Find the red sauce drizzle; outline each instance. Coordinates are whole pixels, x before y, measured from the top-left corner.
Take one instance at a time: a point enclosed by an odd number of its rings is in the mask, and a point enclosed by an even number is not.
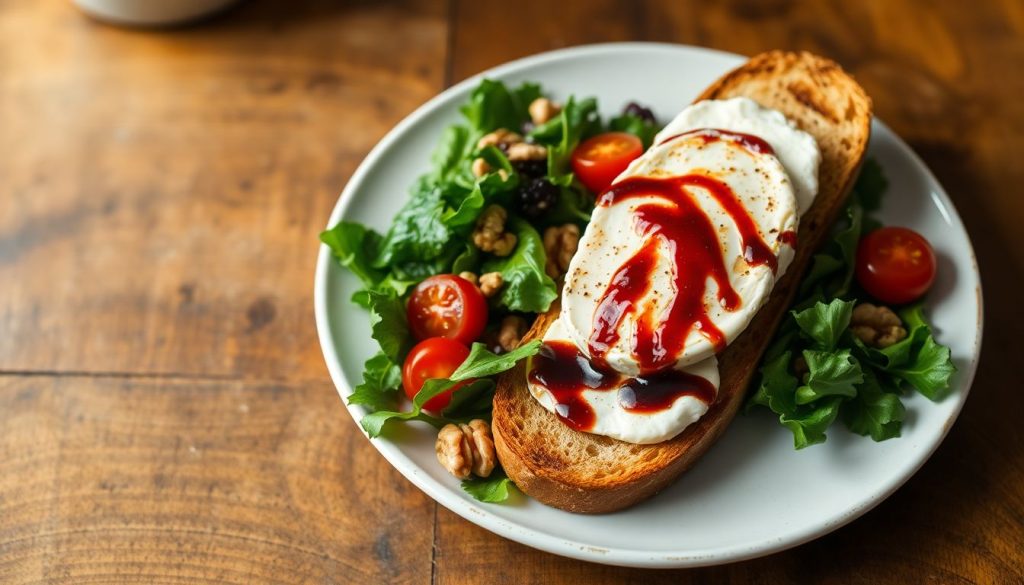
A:
[[[555,400],[557,416],[570,427],[582,431],[592,430],[596,419],[595,414],[582,395],[585,390],[606,391],[616,389],[618,402],[627,411],[639,413],[653,413],[669,408],[675,401],[684,396],[692,396],[710,405],[716,397],[715,389],[711,383],[701,377],[671,369],[648,376],[628,378],[610,369],[598,366],[587,359],[570,341],[549,341],[544,344],[538,354],[532,358],[532,365],[528,376],[531,383],[544,387],[551,393]]]
[[[775,154],[773,148],[764,140],[757,136],[718,129],[706,128],[702,129],[697,129],[674,135],[667,138],[657,144],[661,145],[681,137],[690,136],[694,136],[700,138],[706,144],[723,139],[738,143],[748,150],[760,154]]]
[[[605,354],[620,338],[620,325],[626,316],[639,310],[638,301],[648,293],[660,254],[668,253],[674,266],[673,277],[676,293],[670,303],[667,318],[662,319],[648,308],[636,320],[636,331],[631,343],[631,349],[642,373],[647,374],[670,367],[683,349],[687,337],[695,329],[713,344],[717,353],[725,349],[725,337],[708,316],[704,301],[708,279],[716,284],[718,301],[726,310],[735,311],[741,306],[741,299],[731,285],[715,227],[687,187],[704,188],[730,216],[740,235],[746,262],[751,265],[767,265],[775,273],[778,259],[761,237],[756,224],[733,191],[723,182],[710,176],[694,174],[668,178],[630,177],[612,186],[600,195],[597,204],[605,207],[627,199],[654,196],[663,202],[640,204],[635,210],[635,228],[647,242],[614,273],[595,310],[591,335],[588,341],[589,353],[598,365],[606,367]]]
[[[791,230],[788,230],[781,233],[778,238],[778,241],[783,244],[795,248],[797,244],[797,235],[795,231]]]

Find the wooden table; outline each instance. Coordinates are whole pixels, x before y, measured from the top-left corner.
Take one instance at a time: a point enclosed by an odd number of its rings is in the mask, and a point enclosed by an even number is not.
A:
[[[250,1],[202,25],[177,30],[142,32],[114,28],[85,19],[68,2],[0,1],[0,579],[5,583],[586,583],[1024,582],[1024,450],[1020,286],[1024,279],[1024,249],[1019,240],[1024,212],[1024,4],[1020,0],[948,2],[874,0],[866,2],[587,2]],[[322,361],[313,323],[311,291],[318,233],[345,182],[367,151],[395,122],[453,82],[512,58],[571,44],[637,39],[690,43],[748,54],[771,48],[809,49],[836,59],[854,73],[874,98],[877,114],[913,145],[947,187],[974,239],[985,283],[988,319],[984,358],[964,414],[934,457],[903,489],[866,516],[820,540],[767,558],[710,569],[666,572],[611,568],[559,558],[499,538],[441,508],[402,478],[372,449],[344,411]]]

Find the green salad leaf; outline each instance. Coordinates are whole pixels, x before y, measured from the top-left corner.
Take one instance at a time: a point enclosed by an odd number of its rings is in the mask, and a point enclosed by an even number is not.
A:
[[[653,143],[656,135],[660,130],[660,126],[650,121],[633,114],[627,114],[625,113],[609,120],[608,129],[612,131],[625,132],[637,136],[641,141],[645,150],[649,148]]]
[[[766,406],[779,416],[780,423],[793,433],[795,448],[800,449],[823,442],[825,438],[825,431],[838,416],[840,397],[831,397],[818,401],[813,404],[799,404],[796,399],[799,381],[790,372],[791,352],[785,352],[765,363],[761,370],[761,382],[751,400],[754,404]]]
[[[506,501],[510,495],[510,487],[515,486],[503,471],[499,468],[493,470],[490,476],[486,478],[473,477],[462,481],[461,486],[463,490],[477,500],[482,502],[495,503]]]
[[[507,228],[517,235],[518,241],[514,252],[505,258],[494,258],[483,263],[482,272],[501,272],[504,283],[499,299],[499,304],[513,311],[534,312],[545,312],[559,295],[554,281],[545,271],[546,257],[541,236],[526,220],[515,218],[508,222]]]
[[[602,130],[600,118],[597,109],[597,101],[592,98],[578,100],[570,96],[558,116],[535,128],[529,135],[531,139],[540,144],[546,145],[548,149],[548,180],[555,185],[569,188],[573,183],[573,176],[570,166],[570,158],[573,151],[580,142]]]
[[[372,261],[379,252],[382,239],[381,235],[362,225],[354,222],[342,221],[332,228],[321,233],[320,240],[330,248],[334,256],[341,265],[347,268],[361,280],[365,286],[371,287],[378,283],[383,277],[383,273],[372,265]]]
[[[869,436],[877,442],[900,436],[902,424],[905,414],[905,409],[900,399],[898,387],[883,387],[881,382],[871,369],[865,369],[863,382],[857,386],[857,393],[853,399],[843,403],[841,410],[841,416],[848,429],[860,435]]]
[[[541,345],[540,340],[534,340],[504,354],[497,355],[490,351],[482,343],[474,343],[466,360],[447,378],[427,380],[421,389],[414,397],[412,410],[404,412],[389,410],[378,410],[364,416],[359,423],[371,438],[379,436],[387,422],[397,420],[421,420],[437,427],[443,426],[448,420],[431,416],[422,411],[422,407],[428,400],[453,388],[461,382],[494,375],[510,369],[520,360],[537,353]],[[464,386],[453,391],[453,400],[468,387]],[[467,386],[472,389],[474,383]]]
[[[470,95],[469,102],[460,109],[473,131],[474,139],[500,128],[517,131],[529,117],[528,107],[533,100],[541,95],[539,84],[526,83],[511,91],[503,82],[487,79],[483,79]]]
[[[348,397],[348,404],[365,406],[370,410],[384,410],[397,408],[398,390],[401,384],[401,367],[381,351],[364,363],[363,382],[356,386]]]
[[[795,397],[798,404],[808,404],[826,396],[837,396],[854,397],[857,393],[855,386],[863,381],[863,375],[860,365],[852,356],[849,350],[829,351],[804,350],[802,354],[808,367],[809,372],[805,383],[797,389]]]
[[[920,304],[905,308],[899,314],[908,335],[904,340],[883,349],[868,347],[850,331],[849,327],[858,296],[862,295],[853,282],[856,249],[862,235],[878,223],[864,215],[864,211],[877,209],[888,183],[878,163],[868,160],[853,192],[844,217],[835,227],[832,239],[813,259],[790,314],[777,332],[762,361],[757,388],[748,401],[748,407],[763,406],[777,414],[781,423],[792,431],[797,449],[825,441],[825,431],[839,416],[850,431],[880,441],[900,436],[905,409],[900,397],[905,384],[932,400],[938,400],[945,396],[956,368],[950,358],[950,350],[935,340],[926,321]]]
[[[854,305],[854,301],[843,301],[839,299],[833,299],[829,304],[819,303],[802,311],[792,311],[793,317],[803,333],[816,344],[819,349],[830,350],[834,349],[842,334],[849,325]]]

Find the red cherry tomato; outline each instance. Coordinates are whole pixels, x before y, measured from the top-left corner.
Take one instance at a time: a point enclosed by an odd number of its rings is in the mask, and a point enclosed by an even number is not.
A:
[[[571,164],[574,172],[584,186],[596,194],[605,190],[619,174],[626,169],[629,164],[643,153],[643,144],[637,136],[622,132],[610,132],[595,136],[581,143],[572,153]]]
[[[421,340],[433,337],[443,337],[455,340],[467,345],[476,340],[482,333],[487,323],[487,304],[485,298],[477,287],[468,281],[456,275],[445,274],[430,277],[418,284],[413,291],[407,306],[407,319],[415,336]]]
[[[933,284],[936,274],[936,257],[928,241],[915,231],[900,227],[884,227],[870,233],[862,238],[857,251],[856,274],[858,281],[867,292],[883,302],[894,304],[908,303],[922,296]]]
[[[412,400],[427,380],[433,378],[446,378],[452,374],[466,358],[470,351],[466,345],[444,337],[433,337],[422,341],[412,348],[405,360],[402,373],[402,382],[405,393]],[[440,412],[449,404],[452,392],[469,382],[462,382],[451,389],[428,400],[423,406],[427,411]]]

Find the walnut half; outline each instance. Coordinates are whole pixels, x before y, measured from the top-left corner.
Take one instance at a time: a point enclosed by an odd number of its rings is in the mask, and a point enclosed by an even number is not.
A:
[[[883,306],[878,306],[868,303],[860,303],[853,309],[850,325],[851,332],[864,343],[872,347],[881,348],[888,347],[906,338],[907,332],[898,316],[890,308]]]
[[[566,273],[572,258],[578,247],[581,232],[576,224],[565,224],[561,226],[552,226],[546,229],[543,236],[543,243],[546,254],[546,263],[545,270],[552,278],[557,279]]]
[[[496,455],[489,423],[480,419],[475,419],[466,424],[447,424],[439,432],[435,447],[438,460],[443,467],[459,479],[466,479],[472,474],[482,477],[488,477],[495,467]]]

